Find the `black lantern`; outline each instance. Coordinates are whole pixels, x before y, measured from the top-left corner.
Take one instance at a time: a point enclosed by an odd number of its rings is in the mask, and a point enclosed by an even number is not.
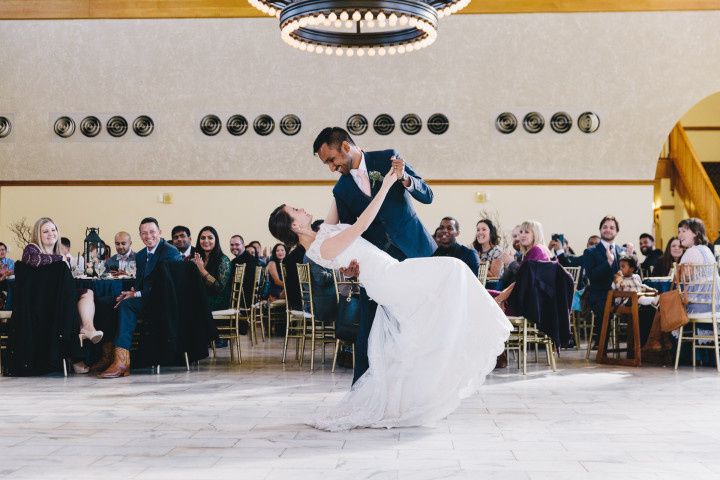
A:
[[[93,261],[92,257],[94,256],[96,260],[103,260],[107,246],[103,240],[99,236],[99,227],[86,227],[86,236],[84,242],[84,257],[87,266]]]

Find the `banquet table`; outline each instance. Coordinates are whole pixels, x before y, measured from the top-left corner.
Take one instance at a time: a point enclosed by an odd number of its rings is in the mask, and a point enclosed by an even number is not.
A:
[[[112,296],[118,296],[121,291],[129,290],[134,284],[134,278],[127,277],[121,278],[104,278],[100,279],[96,277],[77,277],[75,282],[78,289],[91,289],[94,293],[95,297]],[[7,295],[4,310],[12,310],[15,282],[14,277],[4,281],[0,289],[6,289]]]
[[[646,277],[643,281],[644,284],[655,289],[660,293],[666,292],[670,290],[672,285],[672,279],[669,277]]]

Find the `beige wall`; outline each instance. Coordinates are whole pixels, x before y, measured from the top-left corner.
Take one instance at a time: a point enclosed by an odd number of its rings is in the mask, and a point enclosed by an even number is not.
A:
[[[681,119],[683,126],[688,127],[696,126],[701,127],[713,127],[720,128],[720,91],[705,98],[689,110]],[[707,131],[689,131],[688,136],[697,154],[702,162],[720,162],[720,130],[709,130]]]
[[[331,195],[331,186],[309,187],[4,187],[0,189],[0,240],[11,244],[11,258],[20,256],[19,248],[10,241],[8,224],[24,215],[31,223],[41,216],[49,216],[57,222],[62,234],[72,239],[74,252],[80,250],[86,226],[98,226],[105,241],[110,242],[114,233],[119,230],[130,231],[138,249],[137,225],[143,216],[157,216],[167,239],[174,224],[184,224],[190,228],[194,237],[202,226],[209,224],[217,227],[225,252],[230,235],[240,232],[246,240],[258,239],[265,245],[274,244],[267,229],[268,215],[273,208],[282,202],[303,206],[320,218],[324,217]],[[639,234],[652,229],[653,186],[493,186],[434,186],[435,200],[431,205],[415,205],[422,220],[431,233],[445,215],[455,216],[461,223],[461,243],[471,243],[475,224],[483,210],[500,219],[503,232],[507,235],[514,225],[526,219],[536,219],[543,223],[548,240],[551,233],[565,233],[573,246],[582,248],[588,235],[597,232],[599,220],[607,213],[616,215],[621,221],[621,240],[636,242]],[[173,203],[168,205],[159,203],[158,196],[164,193],[172,193]],[[477,192],[487,194],[486,203],[475,203]]]
[[[310,147],[317,131],[327,124],[343,124],[350,114],[360,112],[371,118],[384,111],[399,119],[404,113],[417,112],[424,119],[436,111],[448,114],[452,126],[445,136],[422,133],[411,138],[397,130],[387,138],[369,133],[357,139],[366,148],[397,147],[427,178],[593,178],[653,179],[658,151],[671,127],[694,103],[720,89],[720,11],[690,12],[494,15],[464,15],[443,19],[437,44],[421,52],[391,57],[327,57],[295,51],[281,42],[274,19],[70,21],[0,21],[0,115],[10,115],[16,124],[12,135],[0,142],[0,178],[8,180],[49,179],[211,179],[332,178],[312,161]],[[156,120],[156,133],[144,140],[131,134],[115,141],[105,133],[92,140],[77,134],[66,142],[52,134],[52,123],[61,113],[75,116],[123,114],[131,118],[145,112]],[[206,113],[255,115],[297,113],[304,123],[299,135],[288,138],[277,131],[265,138],[252,133],[236,138],[224,133],[211,139],[199,133],[198,122]],[[494,117],[507,109],[519,116],[536,109],[547,118],[563,109],[576,117],[585,110],[595,110],[601,117],[600,131],[588,136],[575,129],[561,136],[547,128],[537,136],[520,131],[506,137],[493,128]]]

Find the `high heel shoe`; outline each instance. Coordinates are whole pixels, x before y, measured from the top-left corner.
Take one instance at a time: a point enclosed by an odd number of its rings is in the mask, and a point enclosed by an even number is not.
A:
[[[90,340],[94,345],[100,342],[103,336],[103,332],[98,330],[94,330],[90,331],[81,329],[79,336],[80,346],[83,347],[83,340],[86,339]]]
[[[75,374],[86,374],[88,373],[90,369],[89,368],[83,361],[76,363],[73,364],[73,369]]]

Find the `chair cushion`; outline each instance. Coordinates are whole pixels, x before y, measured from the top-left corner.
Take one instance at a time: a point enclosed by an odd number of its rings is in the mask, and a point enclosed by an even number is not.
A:
[[[302,316],[306,318],[310,318],[312,317],[309,313],[302,311],[295,310],[291,310],[290,313],[291,315],[298,316]]]
[[[0,319],[4,320],[6,319],[10,319],[12,314],[12,311],[8,310],[0,310]]]
[[[236,314],[238,310],[232,309],[226,309],[224,310],[213,311],[212,313],[213,317],[218,316],[231,316]]]
[[[713,316],[713,312],[705,312],[701,313],[690,313],[688,314],[688,318],[694,320],[711,320]],[[716,312],[716,316],[720,319],[720,312]]]

